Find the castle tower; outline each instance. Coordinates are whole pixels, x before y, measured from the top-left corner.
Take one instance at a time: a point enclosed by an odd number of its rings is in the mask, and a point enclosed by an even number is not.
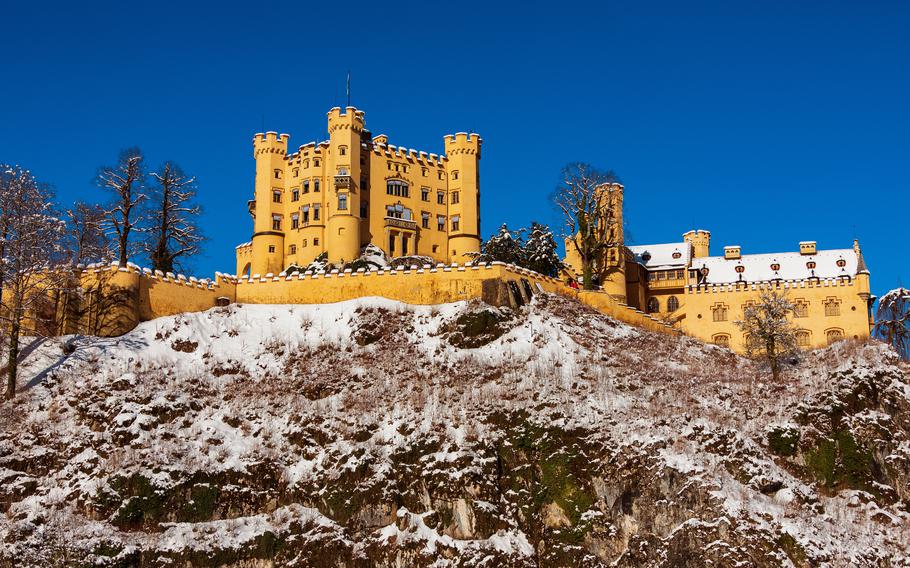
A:
[[[289,136],[285,134],[278,135],[275,131],[255,135],[253,142],[256,165],[254,199],[250,204],[250,211],[254,218],[254,230],[252,238],[252,252],[250,268],[250,275],[271,273],[278,274],[283,270],[285,226],[283,203],[285,199],[285,163]]]
[[[710,256],[709,252],[711,235],[710,231],[698,229],[700,230],[691,230],[684,234],[683,238],[685,242],[693,246],[693,258],[701,258]]]
[[[445,136],[445,151],[448,161],[446,168],[448,179],[448,256],[451,261],[461,263],[467,262],[472,259],[467,253],[480,251],[480,208],[479,163],[481,156],[482,141],[479,135],[462,133]]]
[[[325,197],[328,214],[326,232],[326,249],[329,255],[329,261],[333,263],[351,262],[360,256],[361,245],[361,200],[363,196],[364,188],[359,187],[361,183],[361,139],[364,128],[364,112],[348,106],[344,111],[336,106],[328,112],[329,149],[326,158],[327,192]]]

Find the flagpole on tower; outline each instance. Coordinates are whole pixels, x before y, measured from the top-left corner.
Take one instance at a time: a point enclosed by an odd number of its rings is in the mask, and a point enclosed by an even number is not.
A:
[[[351,78],[351,74],[350,70],[348,70],[347,77],[347,85],[346,89],[347,95],[347,107],[351,106],[350,93]]]

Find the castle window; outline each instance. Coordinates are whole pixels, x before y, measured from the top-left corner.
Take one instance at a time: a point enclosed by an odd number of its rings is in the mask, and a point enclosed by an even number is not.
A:
[[[345,146],[340,146],[339,149],[339,155],[343,156],[346,155],[347,151],[347,147]]]
[[[299,228],[299,215],[297,214],[292,214],[291,218],[292,222],[292,229],[296,229]]]
[[[389,236],[389,241],[388,245],[389,253],[390,256],[393,256],[395,252],[395,248],[396,234],[394,233],[390,233]]]
[[[338,169],[338,175],[341,176],[348,176],[349,174],[348,168],[343,166],[339,168]]]
[[[729,348],[730,344],[730,336],[726,334],[719,334],[714,336],[713,336],[712,340],[714,344],[720,347]]]
[[[451,220],[452,226],[452,231],[459,231],[460,229],[460,216],[456,215],[452,216]]]
[[[320,217],[320,206],[319,204],[315,204],[313,208],[313,221],[319,221]]]
[[[744,336],[744,340],[748,352],[753,353],[760,351],[762,347],[760,340],[754,334],[748,334]]]
[[[438,252],[438,245],[433,245],[432,248],[432,253],[434,253],[434,254]]]
[[[297,253],[297,249],[296,245],[293,245],[293,244],[289,246],[289,255],[293,255]]]
[[[320,180],[316,179],[318,180],[314,180],[314,184],[313,191],[316,192],[320,192]]]
[[[273,171],[275,180],[276,179],[281,179],[281,170],[279,169],[274,169]]]
[[[667,301],[667,311],[672,312],[676,311],[679,307],[679,302],[677,296],[670,296]]]
[[[808,348],[810,345],[810,332],[806,330],[798,330],[796,333],[796,338],[797,346],[803,348]]]
[[[407,183],[399,180],[391,180],[387,182],[387,194],[400,197],[409,197],[409,187]]]
[[[308,159],[303,161],[303,168],[309,168],[309,161]]]
[[[444,180],[444,173],[443,171],[439,171],[438,174],[438,179],[440,180]]]
[[[307,239],[303,239],[302,243],[302,247],[304,247],[304,248],[308,246],[308,241]]]
[[[443,216],[439,215],[438,217],[437,215],[437,227],[439,231],[445,231],[445,224],[446,220],[445,216]]]
[[[360,214],[361,218],[367,218],[368,207],[368,203],[362,202],[360,206]]]
[[[294,188],[292,192],[292,202],[300,201],[299,200],[300,192],[298,188]]]
[[[308,205],[303,207],[303,221],[305,227],[309,224],[309,217],[310,205],[309,207]]]
[[[442,191],[438,191],[437,194],[437,203],[441,205],[445,205],[445,193]]]
[[[370,189],[369,188],[367,179],[365,177],[361,177],[360,182],[361,189],[366,190]]]
[[[647,305],[647,309],[648,313],[659,313],[660,307],[659,300],[655,297],[653,297],[648,299]]]
[[[305,180],[303,183],[303,193],[305,194],[309,193],[310,185],[310,184],[309,180]]]
[[[319,167],[320,165],[320,160],[318,159],[314,159],[314,167]]]
[[[277,216],[273,216],[272,223],[272,229],[276,231],[280,231],[281,229],[281,217],[276,215]]]
[[[274,190],[273,193],[273,202],[278,203],[282,202],[281,201],[281,192],[278,190]]]
[[[293,177],[298,177],[299,173],[299,168],[294,168],[293,171]]]
[[[430,213],[426,212],[422,212],[421,214],[422,222],[422,228],[429,229],[430,227]]]
[[[422,168],[422,177],[428,177],[428,171],[430,171],[426,168]]]
[[[459,174],[459,173],[457,170],[452,172],[452,179],[454,180],[458,180]]]
[[[429,202],[429,197],[430,189],[428,188],[421,188],[421,200],[425,202]]]
[[[459,203],[459,193],[460,192],[456,191],[451,193],[451,204],[455,204]]]
[[[844,332],[840,329],[831,329],[826,331],[826,337],[828,345],[835,343],[844,339]]]
[[[319,246],[319,240],[318,238],[314,238],[313,240],[314,246]]]
[[[348,198],[347,194],[338,194],[338,210],[348,210]]]
[[[825,300],[824,304],[825,308],[825,316],[832,317],[836,316],[840,316],[840,301],[835,298],[830,298],[830,297]]]
[[[268,252],[271,253],[275,253],[276,251],[276,249],[275,245],[269,245],[268,248]]]
[[[798,299],[794,304],[794,317],[799,318],[804,318],[808,317],[808,312],[809,304],[806,300]]]
[[[722,322],[727,321],[728,317],[728,307],[723,304],[717,304],[712,307],[713,321],[716,322]]]

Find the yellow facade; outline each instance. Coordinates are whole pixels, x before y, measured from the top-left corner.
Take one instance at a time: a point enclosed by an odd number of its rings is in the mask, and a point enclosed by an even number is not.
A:
[[[725,246],[723,256],[710,256],[711,232],[704,230],[693,230],[684,234],[680,242],[649,245],[622,246],[624,262],[620,268],[624,274],[623,290],[618,292],[616,280],[605,282],[604,290],[631,306],[694,337],[742,352],[746,352],[746,338],[735,322],[743,318],[743,310],[750,303],[756,302],[763,290],[774,289],[783,292],[797,308],[791,319],[797,331],[797,343],[804,349],[821,347],[842,339],[864,339],[869,337],[872,324],[871,309],[874,298],[870,290],[870,276],[857,241],[850,249],[818,250],[815,241],[802,242],[789,252],[744,255],[739,245]],[[578,256],[567,248],[566,262],[574,273],[582,272]]]
[[[444,154],[439,155],[390,145],[385,135],[373,137],[365,127],[364,112],[353,107],[335,108],[328,112],[328,141],[301,145],[295,152],[289,153],[289,135],[272,132],[256,135],[253,141],[256,170],[253,200],[248,203],[254,226],[252,240],[237,247],[237,275],[280,274],[291,266],[305,267],[325,251],[331,264],[340,265],[359,258],[362,247],[372,243],[391,257],[422,255],[440,262],[466,262],[480,248],[479,169],[482,142],[477,134],[458,133],[444,137]]]

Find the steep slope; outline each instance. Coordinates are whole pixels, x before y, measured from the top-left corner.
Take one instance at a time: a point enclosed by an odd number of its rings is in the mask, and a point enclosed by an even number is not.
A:
[[[65,358],[58,344],[46,343],[32,355],[25,373],[35,377],[13,405],[2,405],[0,557],[9,566],[596,566],[897,566],[910,564],[910,389],[907,368],[881,346],[844,343],[812,354],[774,384],[751,363],[719,348],[629,328],[565,298],[542,296],[518,312],[471,303],[418,308],[376,298],[321,306],[234,306],[148,322],[118,339],[79,338],[76,352]]]

